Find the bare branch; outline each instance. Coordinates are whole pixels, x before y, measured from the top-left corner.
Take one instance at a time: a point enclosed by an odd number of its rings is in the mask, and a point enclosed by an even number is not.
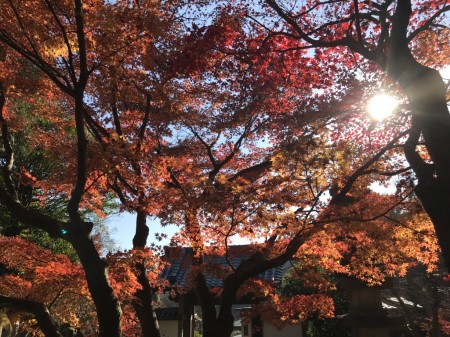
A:
[[[138,137],[137,151],[140,151],[141,146],[144,139],[145,133],[145,131],[148,125],[151,107],[151,102],[152,98],[150,94],[149,93],[145,93],[146,99],[146,104],[145,111],[141,126],[140,127]]]
[[[272,161],[268,160],[247,168],[243,169],[237,173],[229,179],[230,182],[240,177],[250,181],[255,181],[261,174],[272,166]]]
[[[266,0],[266,3],[283,19],[296,31],[300,38],[307,42],[316,47],[331,47],[343,45],[347,46],[349,43],[349,37],[342,38],[334,41],[329,41],[317,40],[308,35],[298,24],[294,18],[289,15],[279,6],[275,0]]]

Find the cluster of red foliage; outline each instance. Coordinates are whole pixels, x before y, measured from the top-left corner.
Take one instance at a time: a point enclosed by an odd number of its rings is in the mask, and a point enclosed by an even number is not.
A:
[[[20,1],[0,1],[0,119],[2,137],[0,202],[18,221],[70,242],[79,258],[79,265],[30,245],[48,263],[28,265],[24,241],[11,238],[11,260],[1,262],[13,270],[4,277],[2,296],[24,299],[35,286],[58,285],[67,278],[96,311],[101,336],[116,337],[141,330],[144,336],[158,336],[151,303],[160,264],[147,247],[147,215],[157,216],[162,223],[180,226],[173,243],[193,247],[191,287],[202,305],[205,336],[227,336],[231,333],[230,318],[232,302],[239,293],[262,288],[254,278],[266,270],[294,260],[310,285],[318,288],[319,294],[286,301],[277,297],[273,287],[264,287],[270,297],[262,306],[267,315],[278,320],[303,319],[314,312],[324,317],[331,315],[332,303],[322,293],[328,284],[313,267],[354,276],[371,283],[381,283],[386,275],[404,275],[411,266],[421,262],[433,271],[439,256],[433,225],[446,262],[450,261],[450,240],[446,240],[450,195],[449,154],[448,111],[441,79],[427,65],[440,66],[448,62],[448,55],[439,49],[448,30],[431,24],[450,8],[444,1],[391,2],[307,1],[290,11],[274,0],[242,2],[223,7],[220,1],[209,6],[193,1],[118,1],[70,0]],[[101,257],[89,222],[82,216],[87,210],[105,216],[104,196],[113,196],[121,201],[121,210],[137,213],[134,250]],[[381,81],[403,94],[412,103],[380,128],[363,115],[361,99]],[[206,256],[212,254],[228,255],[233,238],[239,236],[251,243],[251,253],[240,265],[220,270],[223,287],[218,294],[221,314],[217,315],[213,295],[206,285],[205,274],[213,268]],[[43,171],[15,160],[30,153],[40,153],[47,166]],[[55,200],[62,200],[66,208],[63,216],[49,214],[45,208]],[[389,185],[396,182],[397,192],[388,195],[377,192],[373,184]],[[37,292],[34,301],[50,305],[55,294]],[[59,335],[49,319],[41,327],[49,335]],[[438,49],[439,58],[431,65],[427,48]],[[25,187],[31,189],[34,196],[25,203],[20,194]],[[374,65],[381,66],[388,76],[377,73]],[[419,200],[431,217],[432,223],[424,215]],[[407,45],[413,40],[415,57]],[[15,293],[9,285],[20,281]],[[203,21],[202,8],[211,19]],[[13,141],[22,136],[19,146]]]

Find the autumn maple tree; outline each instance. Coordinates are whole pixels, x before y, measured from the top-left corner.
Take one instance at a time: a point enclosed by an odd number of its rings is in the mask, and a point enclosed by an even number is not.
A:
[[[38,327],[47,336],[61,336],[55,323],[61,324],[65,323],[77,329],[85,321],[93,318],[88,316],[93,314],[92,305],[87,298],[88,294],[83,271],[80,265],[69,260],[65,255],[55,254],[19,237],[0,237],[2,248],[9,253],[1,255],[0,262],[5,268],[15,271],[1,275],[1,293],[0,306],[8,308],[12,311],[33,313],[36,318]],[[48,303],[47,307],[44,303]]]
[[[130,160],[130,156],[116,160],[116,151],[126,152],[123,135],[117,133],[108,138],[108,143],[115,142],[117,150],[112,150],[108,161],[95,160],[94,155],[98,150],[105,151],[101,123],[110,124],[100,104],[94,109],[87,102],[95,102],[100,95],[93,90],[96,75],[101,76],[99,68],[112,72],[126,66],[125,56],[138,57],[129,52],[133,46],[141,50],[142,46],[136,41],[147,42],[152,38],[144,32],[148,27],[158,36],[158,29],[163,30],[164,18],[148,8],[152,4],[117,4],[93,2],[84,3],[80,1],[48,2],[5,2],[1,4],[2,78],[1,86],[2,142],[4,154],[1,200],[14,217],[26,225],[42,229],[54,237],[63,238],[72,244],[85,271],[88,288],[97,311],[100,335],[107,336],[120,336],[121,308],[109,280],[107,264],[101,257],[91,234],[92,224],[82,218],[82,210],[88,208],[101,212],[102,201],[105,190],[107,173],[114,172],[114,168],[120,166],[121,160]],[[37,150],[43,149],[52,159],[65,158],[43,179],[37,179],[32,172],[22,171],[15,161],[14,134],[27,122],[16,117],[15,106],[23,101],[32,105],[34,114],[41,115],[44,122],[33,135]],[[32,185],[41,191],[39,203],[30,208],[19,200],[17,190],[23,185]],[[53,217],[44,211],[45,203],[54,198],[64,198],[67,206],[65,215],[62,219]],[[90,138],[99,140],[97,147],[88,145]],[[142,83],[131,83],[133,89]],[[141,131],[146,129],[145,117]],[[110,24],[102,21],[106,18],[110,19]],[[152,312],[147,312],[148,317],[153,318]],[[120,45],[111,44],[119,39]],[[138,242],[137,247],[142,248]]]
[[[294,46],[288,51],[296,54],[304,64],[298,65],[277,50],[280,42],[253,36],[222,47],[226,55],[233,55],[256,74],[270,73],[279,91],[287,95],[290,88],[299,88],[294,99],[290,98],[274,114],[268,104],[258,113],[259,104],[255,104],[245,111],[250,126],[258,124],[256,144],[247,123],[233,132],[237,124],[234,119],[246,104],[238,104],[238,109],[230,110],[233,123],[225,124],[223,117],[216,123],[204,123],[204,114],[226,116],[230,104],[219,101],[208,103],[201,91],[196,91],[197,99],[185,109],[191,114],[181,121],[179,129],[189,135],[180,137],[180,146],[190,158],[171,167],[169,187],[174,190],[170,198],[180,198],[175,207],[165,209],[159,215],[166,223],[177,223],[183,226],[177,238],[181,244],[191,246],[194,254],[191,287],[202,306],[205,336],[230,335],[232,328],[231,306],[241,286],[264,270],[281,265],[291,259],[300,259],[305,267],[309,265],[320,265],[331,270],[355,275],[370,282],[380,282],[386,274],[404,274],[413,259],[432,265],[436,263],[437,255],[432,233],[426,221],[415,219],[418,205],[410,198],[411,190],[409,168],[401,161],[389,160],[389,155],[395,157],[404,143],[408,130],[401,116],[396,127],[384,135],[382,130],[371,132],[368,119],[352,113],[354,125],[340,130],[333,118],[345,104],[340,105],[334,115],[330,106],[323,105],[319,108],[312,101],[298,95],[314,97],[314,85],[325,85],[316,77],[308,77],[320,74],[317,58]],[[208,288],[205,276],[213,269],[204,259],[209,253],[226,255],[230,238],[237,233],[251,240],[265,239],[266,244],[255,244],[253,254],[237,268],[231,267],[222,271],[223,287],[218,297],[219,312],[216,316],[212,294]],[[403,174],[397,195],[385,196],[372,191],[369,186],[381,176],[385,182],[391,177]],[[235,35],[247,33],[245,29],[239,29],[239,19],[222,13],[219,22],[235,29]],[[416,239],[424,249],[421,254],[403,250],[404,243]],[[323,117],[325,126],[316,130],[311,122]],[[380,254],[376,246],[381,242],[390,242],[383,251],[388,255]],[[267,121],[250,120],[253,113],[268,118]],[[307,65],[310,71],[301,78],[297,76]],[[208,84],[214,86],[214,76],[208,71]],[[325,201],[320,197],[328,192],[332,193],[331,200]],[[306,127],[291,131],[289,123]],[[334,126],[340,131],[328,138],[330,131]],[[265,137],[270,139],[269,146],[260,144]],[[258,98],[258,103],[271,96],[266,94]],[[343,84],[353,84],[350,75]],[[243,103],[251,102],[252,95],[248,95]],[[320,252],[313,247],[328,247]],[[282,150],[274,151],[278,142]],[[360,154],[357,161],[350,155]],[[194,121],[197,113],[202,119]],[[358,142],[353,145],[344,139]],[[415,226],[426,226],[418,231]],[[235,79],[234,89],[240,82]],[[161,151],[173,150],[168,146]],[[390,244],[394,236],[396,245]],[[281,145],[283,137],[288,140]],[[398,215],[391,214],[394,208]],[[261,49],[256,48],[265,41]],[[264,134],[266,126],[270,131]],[[295,206],[295,211],[287,209]],[[221,108],[226,110],[219,114]]]
[[[362,76],[369,76],[378,70],[385,73],[391,83],[396,83],[407,97],[411,119],[408,137],[409,141],[404,144],[404,154],[415,173],[415,192],[434,224],[447,268],[449,268],[450,255],[448,222],[449,216],[449,171],[450,158],[447,150],[450,140],[450,119],[446,98],[446,87],[437,69],[448,65],[448,41],[449,31],[447,14],[450,8],[446,1],[412,1],[408,0],[390,1],[308,1],[300,3],[268,0],[260,2],[240,2],[236,4],[236,13],[248,19],[248,25],[256,32],[264,32],[266,37],[260,44],[261,49],[270,47],[284,57],[290,59],[293,51],[308,51],[316,57],[312,64],[319,63],[328,79],[342,77],[342,72],[355,67],[359,68]],[[419,148],[423,145],[427,148],[425,152]]]
[[[386,275],[403,275],[408,267],[420,261],[433,270],[437,254],[433,233],[411,193],[413,183],[417,183],[416,193],[431,216],[442,246],[442,234],[427,200],[440,194],[426,192],[429,181],[447,188],[443,155],[435,145],[434,135],[416,113],[410,129],[404,114],[393,120],[386,130],[373,130],[357,105],[357,89],[367,84],[345,68],[355,65],[356,54],[341,55],[344,46],[379,64],[388,65],[388,74],[398,80],[397,67],[390,64],[402,58],[422,70],[405,48],[404,0],[393,13],[391,3],[344,6],[338,11],[331,11],[340,2],[306,4],[312,7],[293,14],[271,0],[260,6],[218,8],[206,21],[191,13],[198,7],[194,1],[34,1],[0,1],[0,41],[1,45],[0,112],[2,147],[0,202],[19,222],[70,242],[77,254],[96,313],[100,336],[134,335],[159,336],[151,301],[158,269],[157,258],[146,248],[148,235],[147,216],[158,216],[163,223],[180,226],[174,242],[192,247],[194,253],[190,287],[202,306],[205,336],[230,336],[233,324],[231,307],[235,298],[244,294],[270,294],[268,316],[282,321],[300,311],[306,316],[315,308],[326,317],[332,311],[326,296],[298,297],[295,301],[278,298],[273,284],[260,282],[254,277],[266,270],[297,259],[303,277],[320,290],[330,286],[315,271],[316,267],[361,278],[370,283],[381,282]],[[102,257],[90,223],[82,214],[87,210],[104,215],[104,198],[113,194],[121,202],[122,211],[136,212],[134,251]],[[47,175],[39,175],[15,161],[18,150],[13,141],[30,120],[19,111],[24,104],[37,122],[24,141],[51,164]],[[238,266],[221,267],[208,262],[207,254],[228,255],[232,238],[240,236],[251,242],[248,258]],[[424,170],[416,152],[420,126],[436,171]],[[299,25],[298,21],[317,10],[326,21],[333,12],[346,18],[310,28],[314,21]],[[421,32],[448,7],[437,5],[419,12],[427,21],[417,23]],[[392,177],[398,178],[397,193],[389,195],[378,194],[370,185],[380,181],[387,184]],[[67,209],[60,217],[46,212],[46,205],[56,199],[62,200]],[[207,287],[206,274],[213,272],[224,281],[219,293]],[[19,188],[32,187],[37,200],[31,205],[20,199]],[[411,88],[409,74],[399,82],[412,98],[418,89]],[[385,46],[389,30],[402,43]],[[403,147],[415,177],[404,160],[397,159]],[[379,32],[371,25],[381,22],[380,38],[376,42],[371,35]],[[374,5],[375,14],[364,14],[368,10]],[[421,108],[420,98],[412,110]],[[215,301],[219,301],[219,311],[216,316]],[[311,47],[318,47],[316,54],[309,52]],[[44,296],[35,300],[49,302]],[[392,29],[385,20],[393,20]],[[379,43],[374,50],[369,43]]]
[[[222,167],[212,185],[209,180],[216,160],[215,143],[204,141],[197,130],[191,139],[197,162],[193,159],[188,161],[190,179],[185,178],[183,171],[173,171],[171,198],[179,195],[180,201],[176,203],[178,209],[159,215],[172,223],[178,223],[183,227],[176,239],[180,245],[193,247],[193,257],[187,289],[194,293],[202,307],[204,335],[209,336],[229,336],[233,327],[232,305],[235,299],[248,294],[266,299],[261,305],[264,317],[279,323],[305,319],[316,310],[326,317],[333,310],[325,296],[300,296],[294,300],[278,298],[274,284],[257,280],[258,275],[268,269],[281,266],[291,260],[299,265],[300,275],[312,286],[324,291],[334,286],[320,276],[316,268],[358,277],[372,284],[382,282],[385,276],[404,275],[409,267],[420,261],[432,270],[438,259],[438,252],[430,223],[420,217],[417,201],[411,197],[412,186],[403,186],[396,195],[381,195],[368,188],[376,179],[365,171],[377,172],[387,177],[407,172],[403,162],[393,163],[385,159],[398,151],[398,143],[404,134],[400,132],[392,142],[387,136],[373,134],[378,144],[369,147],[370,130],[354,146],[342,130],[333,130],[332,126],[339,129],[338,123],[328,116],[298,130],[296,126],[286,135],[295,137],[275,149],[258,149],[256,153],[264,153],[266,161],[243,169],[234,169],[231,161]],[[243,253],[246,258],[237,266],[215,265],[210,256],[225,256],[231,260],[235,257],[229,247],[233,237],[239,234],[254,243]],[[222,279],[223,285],[219,292],[208,288],[207,274]],[[194,184],[192,165],[199,165],[205,177]],[[345,192],[325,196],[338,182]],[[347,160],[350,154],[360,153],[360,162]],[[236,160],[249,154],[247,149],[241,153],[235,151]],[[209,161],[210,170],[204,171],[202,164]],[[206,159],[202,160],[198,148],[202,149]],[[235,147],[229,146],[226,150],[231,152]],[[188,145],[184,139],[183,146],[185,150]],[[349,180],[340,180],[345,175]],[[219,304],[218,313],[214,304]],[[346,195],[350,189],[353,195]]]

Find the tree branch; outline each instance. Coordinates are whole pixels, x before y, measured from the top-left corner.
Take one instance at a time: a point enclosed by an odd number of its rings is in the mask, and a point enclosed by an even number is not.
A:
[[[354,4],[355,12],[355,22],[356,30],[358,38],[358,42],[360,42],[360,44],[363,40],[361,27],[360,18],[359,8],[359,4],[358,0],[353,0]]]
[[[397,7],[394,14],[392,22],[392,26],[390,40],[391,38],[391,47],[400,45],[404,46],[406,44],[407,46],[407,30],[409,23],[409,18],[412,12],[411,5],[411,0],[397,0]]]
[[[433,25],[433,21],[439,17],[442,14],[448,11],[450,11],[450,5],[448,5],[443,7],[432,16],[420,27],[413,31],[407,39],[408,42],[412,41],[417,35],[426,30],[431,26]]]
[[[409,130],[402,132],[398,135],[382,148],[379,151],[379,152],[372,157],[352,174],[342,188],[336,195],[332,197],[331,203],[336,204],[342,201],[347,194],[351,189],[353,185],[359,177],[368,174],[372,172],[368,168],[381,158],[397,141],[403,137],[408,134]]]
[[[237,173],[229,179],[230,182],[233,181],[238,178],[241,177],[247,180],[254,181],[266,170],[270,168],[272,165],[272,161],[268,160],[247,168],[243,169]]]
[[[64,222],[57,220],[42,213],[38,210],[34,209],[29,209],[24,206],[13,196],[7,192],[4,188],[0,187],[0,201],[18,220],[26,225],[44,230],[52,237],[66,238],[61,234],[61,229],[66,229],[68,224]]]
[[[61,333],[59,332],[55,323],[51,317],[47,307],[43,303],[22,299],[4,296],[5,295],[0,295],[0,308],[4,308],[13,307],[20,310],[31,313],[34,315],[38,323],[38,325],[41,330],[46,337],[62,337]]]
[[[295,30],[301,39],[312,45],[316,47],[332,47],[344,45],[344,46],[348,46],[351,38],[347,37],[332,41],[327,41],[319,40],[315,39],[310,36],[297,24],[296,20],[289,15],[279,6],[275,0],[266,0],[266,3],[284,20]]]
[[[433,165],[425,162],[421,156],[416,152],[416,147],[418,143],[421,133],[420,128],[418,124],[418,118],[413,115],[412,122],[412,127],[408,138],[404,146],[404,151],[406,159],[413,169],[420,183],[430,183],[433,179],[433,174],[435,170]]]
[[[44,0],[62,33],[64,42],[67,48],[69,57],[69,61],[68,65],[63,57],[65,65],[66,63],[66,68],[71,78],[73,83],[76,83],[77,80],[76,77],[73,59],[73,54],[72,49],[70,45],[69,39],[66,32],[65,28],[62,23],[49,0]]]
[[[83,90],[87,83],[89,73],[87,65],[87,56],[85,36],[84,27],[84,22],[82,4],[82,0],[75,0],[75,12],[76,28],[77,40],[79,49],[80,67],[80,72],[78,82],[79,87],[80,85],[80,90]]]
[[[12,180],[12,173],[14,161],[14,154],[12,146],[10,140],[9,130],[7,122],[4,117],[3,113],[6,100],[3,82],[0,82],[0,118],[1,134],[3,145],[5,152],[5,164],[2,169],[3,171],[4,181],[7,191],[16,198],[18,198],[17,193]]]
[[[11,48],[28,60],[44,73],[64,92],[71,96],[75,95],[74,94],[74,90],[70,83],[70,81],[41,57],[40,55],[35,52],[29,50],[22,46],[2,29],[0,29],[0,41],[2,41]]]

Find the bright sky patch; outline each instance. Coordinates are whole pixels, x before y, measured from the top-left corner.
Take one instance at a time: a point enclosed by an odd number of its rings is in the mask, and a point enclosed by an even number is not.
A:
[[[371,98],[368,103],[367,107],[368,111],[372,118],[378,121],[381,121],[385,119],[390,116],[398,104],[397,100],[393,97],[385,94],[380,94]]]

